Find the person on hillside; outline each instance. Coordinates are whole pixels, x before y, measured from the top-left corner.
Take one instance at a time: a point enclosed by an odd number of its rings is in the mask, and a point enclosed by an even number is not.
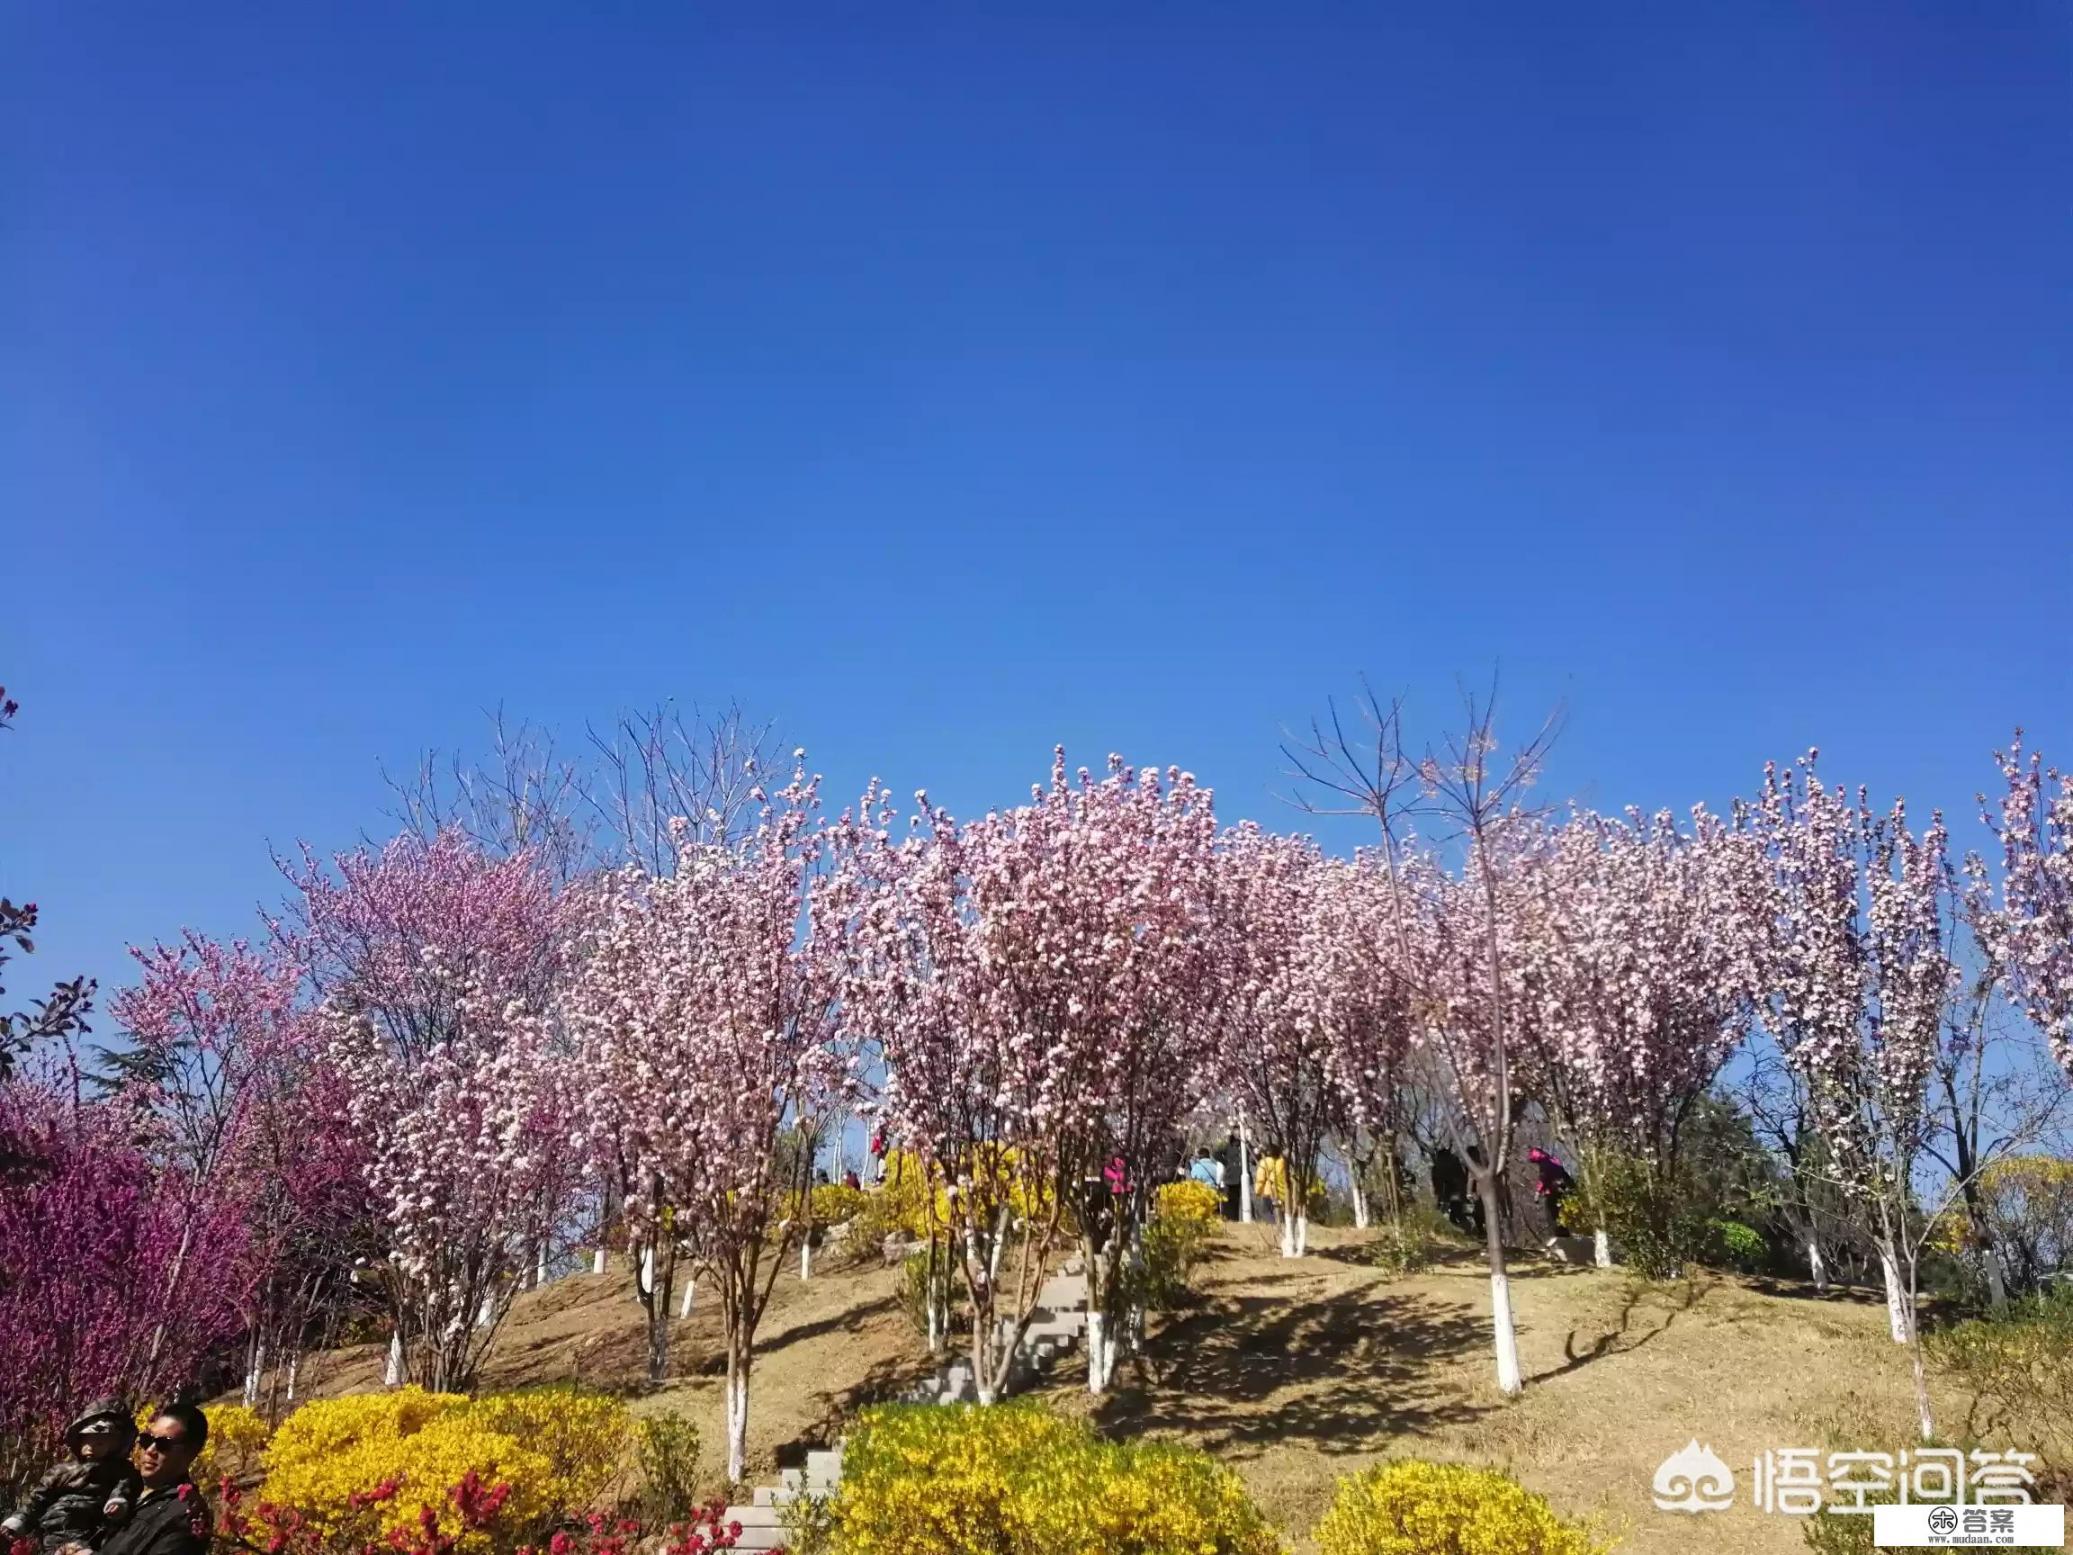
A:
[[[1461,1157],[1448,1147],[1440,1146],[1433,1154],[1431,1168],[1432,1185],[1436,1205],[1451,1223],[1465,1232],[1471,1231],[1467,1168]]]
[[[1573,1188],[1573,1178],[1555,1157],[1537,1146],[1529,1150],[1529,1159],[1537,1168],[1536,1195],[1546,1202],[1551,1235],[1559,1236],[1564,1234],[1561,1215],[1563,1201]]]
[[[1222,1180],[1225,1196],[1224,1214],[1226,1219],[1235,1222],[1240,1219],[1242,1206],[1242,1181],[1244,1158],[1244,1150],[1238,1135],[1234,1131],[1229,1136],[1221,1152]]]
[[[1224,1186],[1224,1169],[1216,1159],[1205,1151],[1197,1155],[1190,1163],[1187,1174],[1188,1180],[1207,1186],[1221,1194]]]
[[[208,1425],[202,1410],[191,1404],[174,1404],[161,1407],[137,1439],[136,1454],[143,1491],[127,1521],[99,1544],[96,1555],[207,1555],[212,1531],[209,1507],[190,1478],[191,1466],[207,1443]]]
[[[1263,1218],[1268,1225],[1278,1224],[1278,1214],[1285,1211],[1286,1183],[1287,1175],[1284,1162],[1280,1156],[1270,1156],[1261,1160],[1256,1173],[1253,1192],[1257,1205],[1263,1208]]]
[[[106,1398],[95,1401],[66,1427],[64,1456],[44,1474],[13,1513],[0,1524],[0,1535],[8,1542],[22,1538],[35,1539],[46,1552],[68,1545],[90,1546],[129,1517],[142,1488],[129,1452],[137,1431],[128,1406],[118,1399]]]

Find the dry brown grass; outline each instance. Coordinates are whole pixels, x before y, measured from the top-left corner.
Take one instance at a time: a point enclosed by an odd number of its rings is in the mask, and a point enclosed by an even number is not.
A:
[[[1195,1442],[1232,1466],[1301,1552],[1338,1476],[1386,1457],[1414,1456],[1503,1467],[1571,1515],[1598,1517],[1632,1555],[1800,1551],[1798,1520],[1753,1512],[1746,1496],[1749,1458],[1765,1447],[1902,1447],[1913,1418],[1904,1353],[1887,1340],[1882,1304],[1715,1276],[1653,1288],[1619,1273],[1523,1262],[1512,1282],[1527,1392],[1508,1403],[1493,1388],[1486,1274],[1470,1249],[1419,1275],[1390,1279],[1364,1261],[1355,1234],[1316,1230],[1310,1258],[1279,1259],[1264,1228],[1228,1228],[1201,1272],[1202,1305],[1156,1327],[1146,1354],[1102,1401],[1062,1376],[1047,1400],[1120,1436],[1145,1435]],[[871,1261],[820,1271],[807,1285],[781,1275],[756,1358],[750,1445],[755,1477],[838,1434],[846,1416],[895,1392],[926,1370],[925,1349],[898,1309],[895,1274]],[[570,1379],[628,1394],[636,1410],[679,1409],[701,1427],[707,1478],[719,1480],[719,1322],[709,1303],[675,1330],[672,1378],[654,1393],[642,1383],[642,1319],[625,1274],[572,1276],[520,1301],[492,1357],[487,1386]],[[1742,1505],[1698,1518],[1657,1512],[1651,1504],[1651,1476],[1661,1459],[1693,1437],[1712,1445],[1744,1481]],[[371,1347],[334,1356],[322,1392],[375,1385],[381,1354]]]

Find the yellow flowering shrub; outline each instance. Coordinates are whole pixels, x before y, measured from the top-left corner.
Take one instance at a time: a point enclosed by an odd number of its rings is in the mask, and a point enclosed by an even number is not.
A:
[[[1012,1405],[987,1408],[886,1408],[867,1412],[845,1450],[843,1481],[832,1510],[838,1545],[846,1555],[1111,1555],[1279,1555],[1278,1541],[1233,1475],[1199,1451],[1160,1444],[1118,1445],[1035,1407]]]
[[[1213,1230],[1221,1219],[1223,1195],[1211,1185],[1193,1180],[1182,1180],[1165,1184],[1158,1188],[1154,1196],[1153,1213],[1156,1219],[1197,1223],[1205,1230]]]
[[[567,1388],[469,1398],[406,1387],[393,1392],[313,1401],[294,1412],[273,1435],[260,1501],[297,1510],[322,1532],[336,1532],[353,1519],[352,1498],[391,1488],[379,1514],[381,1532],[416,1527],[422,1508],[432,1508],[443,1532],[458,1532],[460,1522],[447,1494],[472,1470],[488,1486],[508,1484],[511,1490],[491,1529],[462,1539],[478,1548],[537,1529],[562,1515],[587,1509],[621,1468],[631,1439],[631,1423],[622,1403]]]
[[[1333,1502],[1314,1532],[1320,1555],[1603,1555],[1612,1545],[1601,1542],[1588,1529],[1560,1518],[1546,1500],[1499,1473],[1453,1465],[1409,1461],[1382,1465],[1339,1480]]]
[[[208,1406],[203,1410],[208,1424],[208,1441],[189,1472],[198,1486],[213,1487],[226,1476],[237,1482],[257,1472],[273,1431],[264,1415],[241,1404]],[[160,1407],[153,1403],[139,1411],[136,1422],[140,1431],[148,1427]]]

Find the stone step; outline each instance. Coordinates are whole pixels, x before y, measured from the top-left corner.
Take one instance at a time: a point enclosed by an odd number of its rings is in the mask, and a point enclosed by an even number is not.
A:
[[[791,1469],[782,1471],[779,1476],[779,1489],[796,1492],[803,1491],[815,1494],[827,1494],[838,1486],[840,1478],[839,1471],[833,1474],[809,1470]]]
[[[745,1533],[752,1528],[782,1528],[782,1514],[778,1507],[752,1504],[746,1505],[729,1506],[721,1518],[722,1527],[732,1521],[739,1521]]]
[[[805,1467],[809,1473],[820,1472],[840,1477],[843,1456],[840,1448],[808,1450]]]

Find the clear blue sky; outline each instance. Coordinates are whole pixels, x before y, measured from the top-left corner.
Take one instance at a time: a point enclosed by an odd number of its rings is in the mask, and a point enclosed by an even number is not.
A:
[[[1229,813],[1275,819],[1276,733],[1367,672],[1430,720],[1449,712],[1455,675],[1503,670],[1518,721],[1562,698],[1573,715],[1552,784],[1601,804],[1718,801],[1812,741],[1832,773],[1966,815],[2015,721],[2073,762],[2066,633],[2073,537],[2073,31],[2062,6],[849,7],[11,6],[0,28],[0,675],[25,707],[0,749],[0,888],[45,904],[48,933],[12,993],[75,969],[119,978],[124,944],[191,926],[231,932],[275,889],[268,844],[340,845],[380,820],[378,762],[476,736],[490,704],[568,727],[661,697],[741,702],[808,747],[839,795],[875,771],[967,811],[1020,796],[1054,743],[1196,769]]]

